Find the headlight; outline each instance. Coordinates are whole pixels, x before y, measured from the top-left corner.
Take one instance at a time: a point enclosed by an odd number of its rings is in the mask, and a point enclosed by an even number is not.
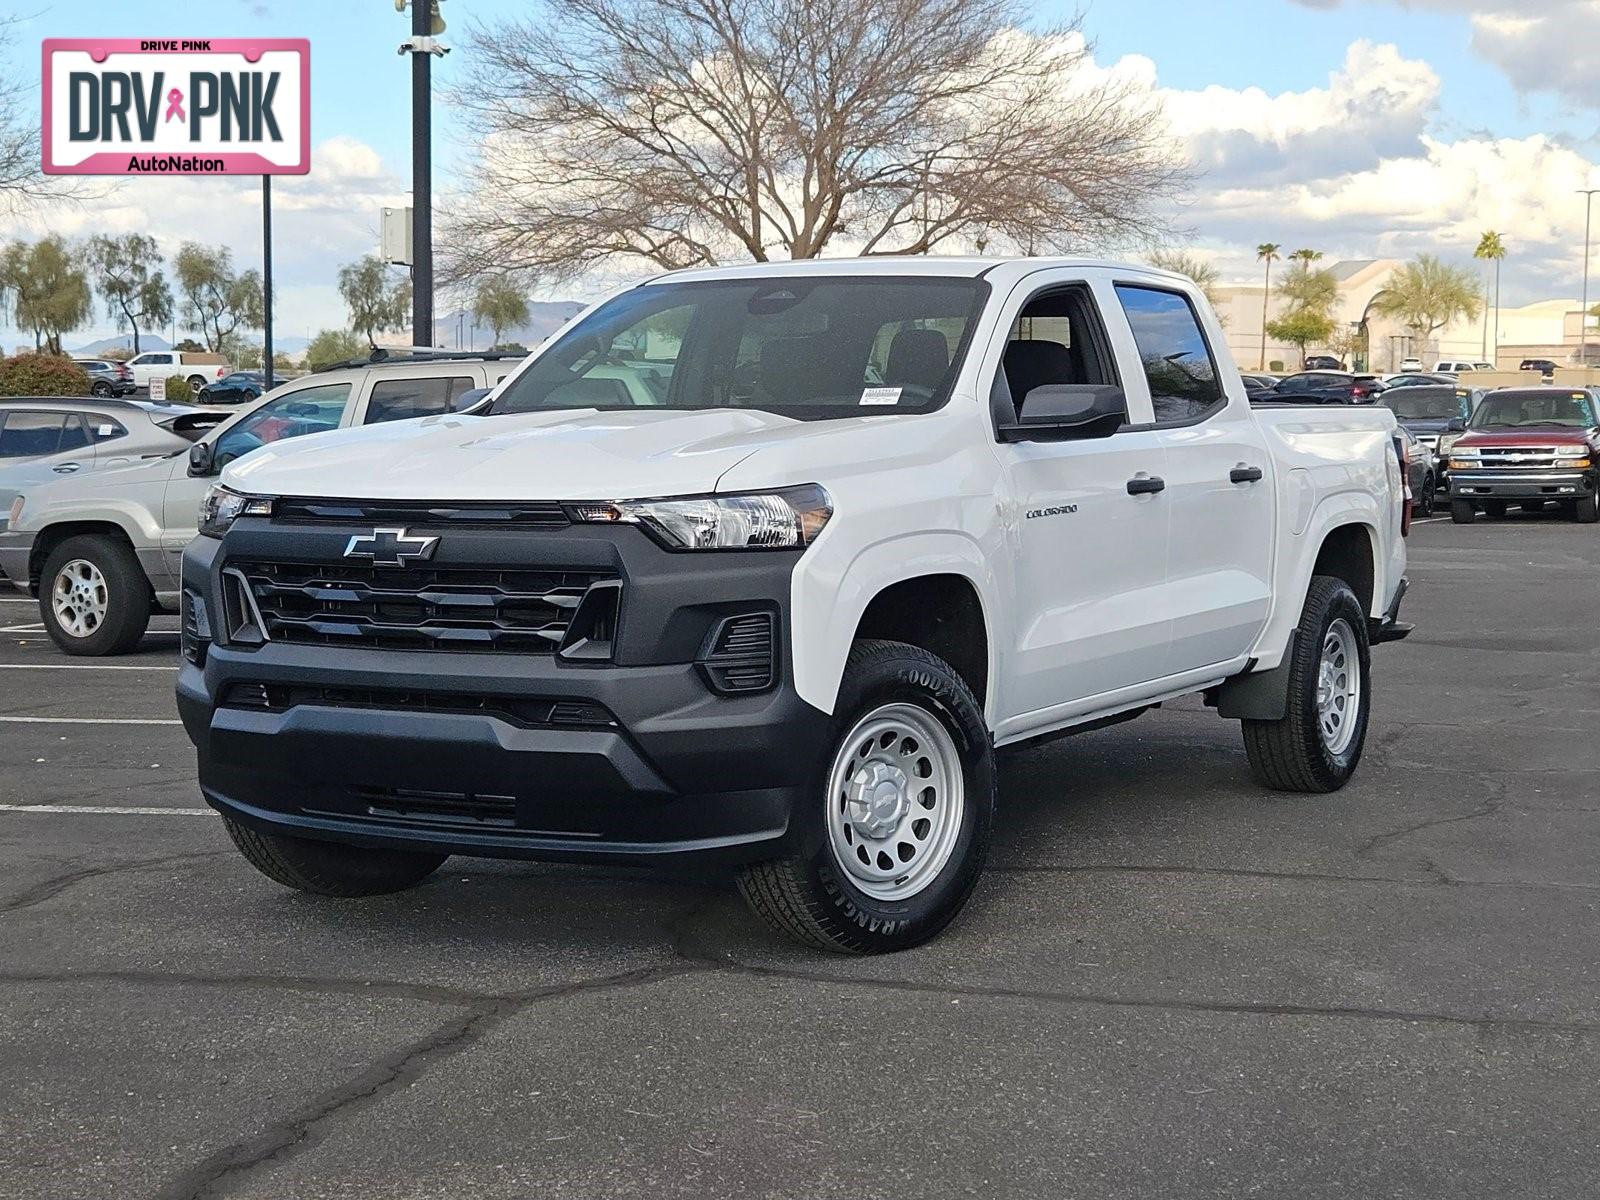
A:
[[[1559,468],[1587,468],[1590,464],[1590,451],[1586,445],[1559,445],[1554,448],[1555,461],[1554,465]]]
[[[831,499],[819,485],[807,485],[778,491],[698,497],[571,504],[568,511],[575,521],[590,523],[628,523],[641,525],[672,549],[690,550],[767,549],[801,548],[812,542],[832,515]]]
[[[198,528],[201,535],[222,538],[236,518],[244,515],[270,516],[272,511],[271,499],[242,495],[220,484],[214,484],[208,490],[201,502],[198,517]]]
[[[1481,464],[1477,458],[1462,458],[1452,457],[1449,461],[1449,470],[1463,470],[1480,468]]]
[[[1442,434],[1438,443],[1438,451],[1441,456],[1448,456],[1452,448],[1461,435],[1460,433]]]

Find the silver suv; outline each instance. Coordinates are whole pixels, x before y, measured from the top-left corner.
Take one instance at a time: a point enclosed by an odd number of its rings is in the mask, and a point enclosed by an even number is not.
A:
[[[38,597],[42,622],[53,640],[68,654],[97,656],[124,653],[137,646],[154,611],[176,612],[182,550],[196,534],[199,504],[215,475],[228,463],[265,444],[337,428],[460,412],[515,368],[522,355],[415,355],[343,367],[284,383],[241,412],[236,410],[184,451],[153,461],[30,485],[10,503],[9,525],[0,531],[0,572],[19,589]]]

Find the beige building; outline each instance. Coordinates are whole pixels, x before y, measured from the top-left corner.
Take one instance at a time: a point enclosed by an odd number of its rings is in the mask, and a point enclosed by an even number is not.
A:
[[[1489,310],[1487,336],[1482,315],[1473,321],[1455,323],[1437,332],[1424,345],[1399,323],[1374,315],[1370,307],[1402,260],[1340,260],[1329,267],[1339,285],[1339,298],[1333,315],[1343,328],[1355,331],[1365,324],[1369,354],[1363,368],[1381,372],[1395,371],[1406,356],[1418,357],[1426,368],[1443,359],[1491,362],[1504,369],[1515,369],[1524,358],[1548,358],[1562,364],[1576,361],[1580,338],[1580,302],[1576,299],[1553,299],[1517,307],[1501,307],[1498,315],[1499,347],[1487,346],[1494,336],[1495,312]],[[1232,352],[1241,370],[1270,369],[1275,361],[1285,370],[1299,369],[1299,349],[1267,338],[1263,354],[1263,283],[1215,286],[1216,306],[1225,323]],[[1591,316],[1588,323],[1592,357],[1600,356],[1600,321]],[[1275,291],[1267,305],[1267,320],[1277,318],[1286,306]],[[1280,262],[1272,265],[1275,280],[1287,266]]]

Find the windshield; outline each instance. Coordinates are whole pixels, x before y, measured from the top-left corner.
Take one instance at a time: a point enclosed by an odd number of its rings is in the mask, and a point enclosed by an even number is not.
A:
[[[1500,428],[1526,426],[1553,426],[1586,428],[1596,424],[1592,401],[1585,392],[1517,391],[1490,394],[1484,397],[1469,423],[1471,428]]]
[[[804,420],[929,411],[945,401],[989,285],[975,279],[795,277],[652,285],[633,289],[602,305],[512,380],[488,411],[493,414],[570,409],[670,409],[751,408]]]
[[[1380,403],[1391,408],[1398,420],[1418,420],[1449,419],[1461,415],[1460,401],[1453,387],[1406,386],[1392,389],[1380,397]]]

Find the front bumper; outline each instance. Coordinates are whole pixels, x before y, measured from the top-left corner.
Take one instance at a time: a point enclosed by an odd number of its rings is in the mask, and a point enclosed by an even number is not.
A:
[[[785,553],[671,555],[630,529],[554,536],[613,537],[625,601],[613,663],[570,663],[551,654],[441,651],[271,643],[253,649],[212,643],[200,664],[184,660],[176,689],[180,714],[197,751],[201,789],[208,803],[246,824],[273,831],[356,844],[497,857],[627,862],[683,858],[738,862],[773,857],[787,842],[792,807],[813,793],[829,718],[795,694],[786,634],[789,578],[798,556]],[[716,695],[694,660],[709,630],[728,613],[755,609],[777,615],[779,669],[775,687],[755,694]],[[221,613],[219,572],[237,540],[232,532],[226,542],[198,538],[184,554],[184,587],[207,599],[209,614]],[[545,704],[601,706],[603,720],[568,726],[535,716]],[[264,708],[238,699],[259,694],[300,697]]]
[[[1574,500],[1595,494],[1600,477],[1600,470],[1592,468],[1582,471],[1509,471],[1477,469],[1452,471],[1448,479],[1450,498],[1479,502],[1497,500]]]

